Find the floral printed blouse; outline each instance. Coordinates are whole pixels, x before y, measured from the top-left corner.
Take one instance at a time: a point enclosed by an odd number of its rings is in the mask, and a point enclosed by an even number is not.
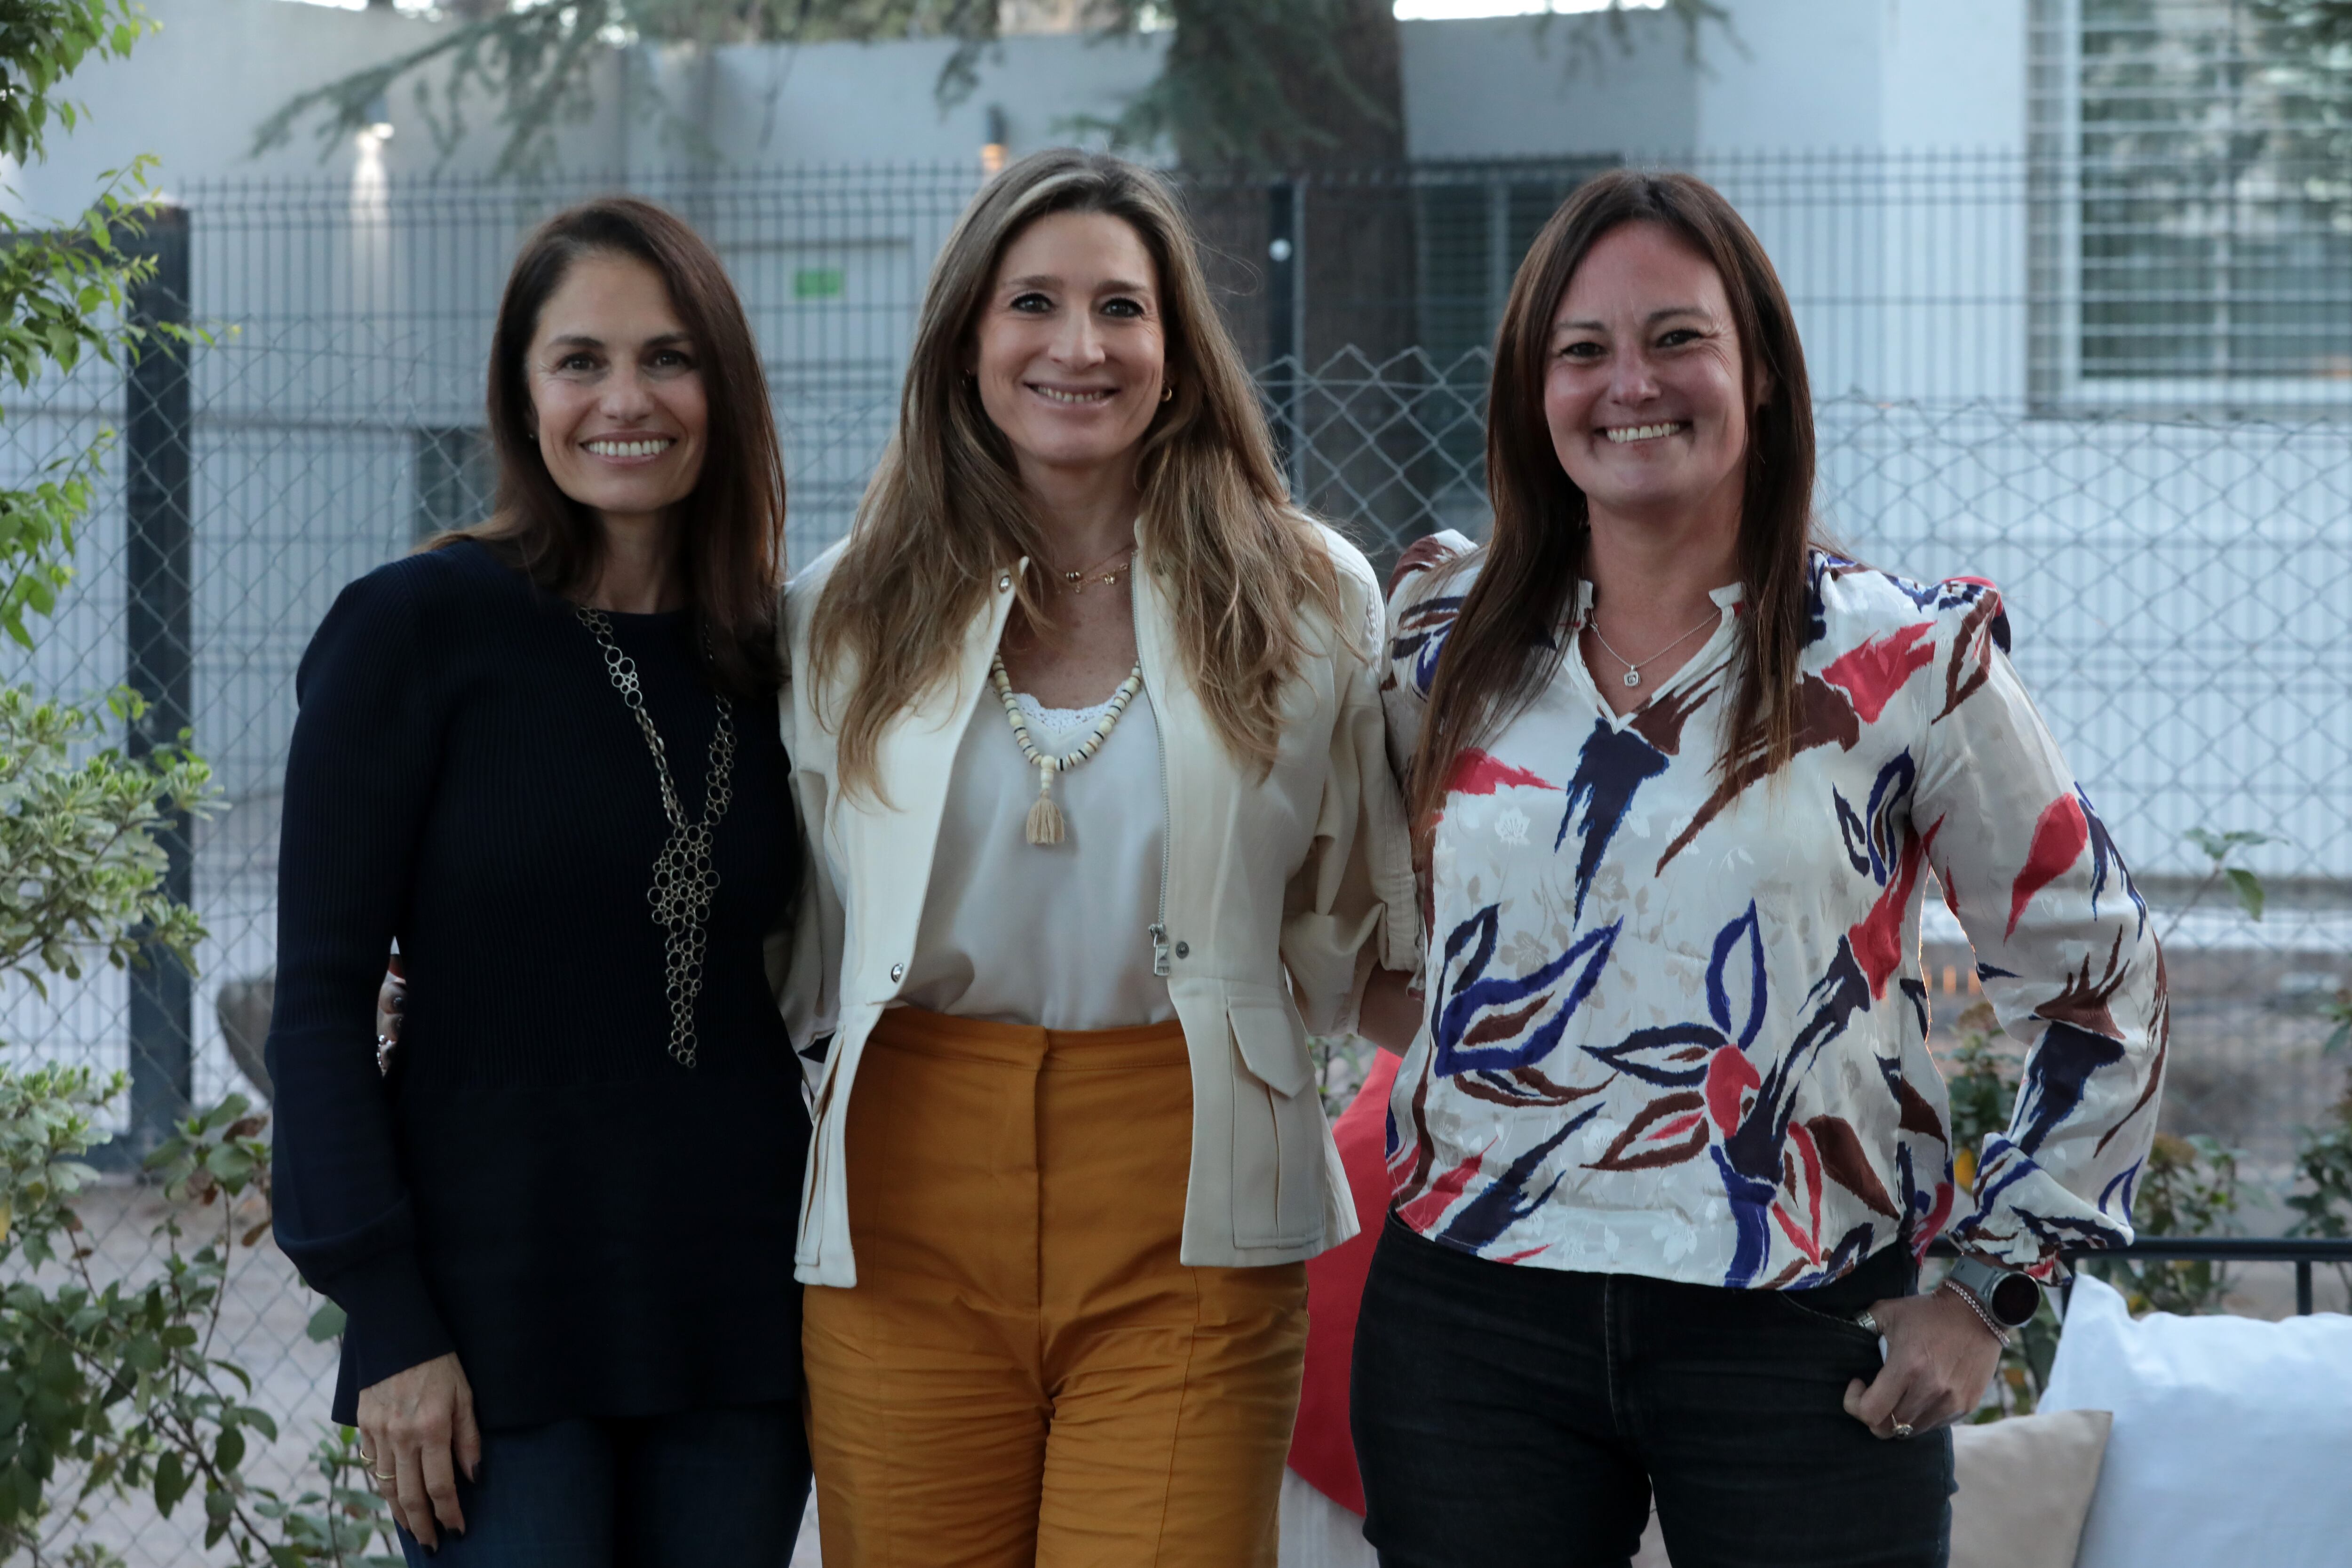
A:
[[[1558,672],[1533,706],[1456,763],[1427,866],[1425,1025],[1397,1077],[1387,1143],[1394,1213],[1423,1237],[1495,1260],[1751,1289],[1815,1286],[1895,1242],[1919,1252],[1946,1228],[1968,1247],[2048,1275],[2060,1249],[2127,1242],[2132,1194],[2153,1135],[2167,1033],[2163,966],[2143,900],[2011,665],[2001,595],[1980,579],[1922,584],[1814,552],[1796,756],[1769,782],[1748,758],[1717,767],[1738,671],[1736,585],[1713,595],[1727,612],[1709,642],[1631,715],[1613,716],[1566,634]],[[1984,1141],[1970,1193],[1956,1193],[1945,1087],[1926,1044],[1930,1010],[1916,949],[1928,868],[1974,945],[1981,984],[2005,1030],[2030,1048],[2011,1126]],[[1413,546],[1393,594],[1384,699],[1399,772],[1412,752],[1435,664],[1479,557],[1467,540],[1449,532]],[[1590,612],[1586,584],[1569,634]]]

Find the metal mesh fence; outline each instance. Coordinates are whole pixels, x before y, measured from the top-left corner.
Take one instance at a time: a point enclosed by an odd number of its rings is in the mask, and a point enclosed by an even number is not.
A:
[[[1763,234],[1798,300],[1816,374],[1823,522],[1859,555],[1915,575],[1983,574],[2007,591],[2019,664],[2169,931],[2175,1036],[2166,1123],[2244,1146],[2258,1174],[2281,1172],[2291,1132],[2339,1090],[2317,1006],[2352,974],[2352,427],[2309,417],[2337,388],[2315,383],[2295,420],[2126,416],[2113,397],[2042,396],[2033,369],[2063,314],[2032,285],[2029,172],[2017,159],[1720,161],[1710,170]],[[436,529],[476,520],[488,490],[479,434],[480,363],[507,260],[527,225],[593,185],[372,184],[187,190],[189,314],[212,338],[190,353],[182,490],[191,531],[184,563],[162,568],[132,549],[136,521],[119,497],[88,521],[79,583],[29,657],[9,656],[5,674],[68,695],[112,686],[130,668],[125,617],[142,595],[180,595],[194,743],[219,769],[221,807],[193,832],[192,896],[211,930],[185,1024],[196,1102],[247,1088],[234,1048],[265,1025],[254,986],[273,962],[277,799],[300,652],[339,586]],[[1436,526],[1481,529],[1486,342],[1511,270],[1542,216],[1589,166],[1506,164],[1390,172],[1347,187],[1288,180],[1228,182],[1190,193],[1215,244],[1234,327],[1257,362],[1299,493],[1380,555]],[[895,394],[928,261],[978,180],[963,168],[686,178],[652,189],[709,236],[734,274],[760,337],[790,466],[793,554],[802,560],[841,532],[895,415]],[[316,1301],[266,1242],[237,1251],[217,1346],[245,1364],[286,1436],[247,1468],[265,1485],[293,1479],[323,1416],[334,1352],[302,1332]],[[0,995],[0,1037],[24,1059],[127,1063],[132,1026],[127,985],[111,973],[48,995]],[[0,465],[14,481],[122,419],[120,379],[89,368],[48,385],[0,425]],[[142,1564],[206,1561],[194,1505],[167,1521],[140,1501],[106,1505],[75,1530]],[[1386,202],[1413,220],[1387,272],[1320,268],[1318,215]],[[110,1184],[86,1210],[100,1266],[131,1277],[152,1266],[153,1191]],[[2259,924],[2239,910],[2185,835],[2196,828],[2268,835],[2244,856],[2272,895]],[[1970,970],[1962,936],[1931,904],[1927,964],[1939,1010],[1966,998]],[[126,448],[115,468],[157,458]]]

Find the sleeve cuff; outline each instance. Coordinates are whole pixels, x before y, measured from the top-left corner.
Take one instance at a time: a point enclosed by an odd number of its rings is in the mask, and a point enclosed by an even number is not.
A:
[[[455,1349],[412,1251],[403,1247],[347,1269],[322,1284],[322,1290],[344,1308],[348,1317],[345,1337],[357,1387],[364,1388],[406,1369],[451,1352]]]

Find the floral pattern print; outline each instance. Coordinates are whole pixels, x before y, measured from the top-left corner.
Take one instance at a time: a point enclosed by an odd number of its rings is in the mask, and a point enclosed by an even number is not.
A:
[[[2167,1036],[2164,972],[2145,901],[2011,668],[2000,593],[1977,578],[1922,584],[1815,552],[1795,757],[1770,780],[1759,755],[1720,759],[1737,682],[1738,588],[1717,590],[1724,620],[1698,653],[1629,716],[1611,714],[1573,645],[1591,597],[1586,584],[1548,689],[1483,748],[1458,756],[1424,869],[1425,1026],[1397,1077],[1387,1143],[1394,1213],[1429,1239],[1496,1260],[1746,1288],[1811,1287],[1897,1241],[1917,1252],[1948,1228],[1967,1247],[2047,1276],[2061,1249],[2127,1242],[2132,1192],[2153,1134]],[[1956,1193],[1945,1088],[1926,1043],[1930,1006],[1917,956],[1920,908],[1937,885],[1975,946],[1979,978],[2003,1027],[2029,1049],[2012,1125],[1985,1141],[1971,1193]],[[1467,540],[1449,532],[1408,551],[1392,595],[1384,698],[1399,771],[1412,754],[1444,641],[1480,559]]]

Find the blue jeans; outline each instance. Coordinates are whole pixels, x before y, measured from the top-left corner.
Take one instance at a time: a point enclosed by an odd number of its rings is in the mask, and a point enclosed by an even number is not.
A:
[[[1849,1378],[1872,1379],[1881,1365],[1875,1337],[1851,1321],[1873,1300],[1912,1293],[1915,1268],[1902,1246],[1885,1247],[1838,1282],[1805,1291],[1738,1289],[1494,1263],[1425,1240],[1390,1219],[1379,1242],[1361,1306],[1352,1368],[1352,1433],[1370,1508],[1365,1531],[1384,1568],[1624,1568],[1646,1526],[1654,1491],[1666,1549],[1676,1568],[1944,1568],[1952,1484],[1949,1433],[1938,1430],[1906,1441],[1878,1440],[1841,1407]]]
[[[444,1531],[434,1555],[404,1532],[400,1541],[410,1567],[456,1565],[461,1568],[787,1568],[812,1481],[801,1411],[796,1404],[692,1410],[666,1416],[620,1420],[572,1419],[524,1429],[485,1433],[477,1481],[458,1480],[467,1533]]]

